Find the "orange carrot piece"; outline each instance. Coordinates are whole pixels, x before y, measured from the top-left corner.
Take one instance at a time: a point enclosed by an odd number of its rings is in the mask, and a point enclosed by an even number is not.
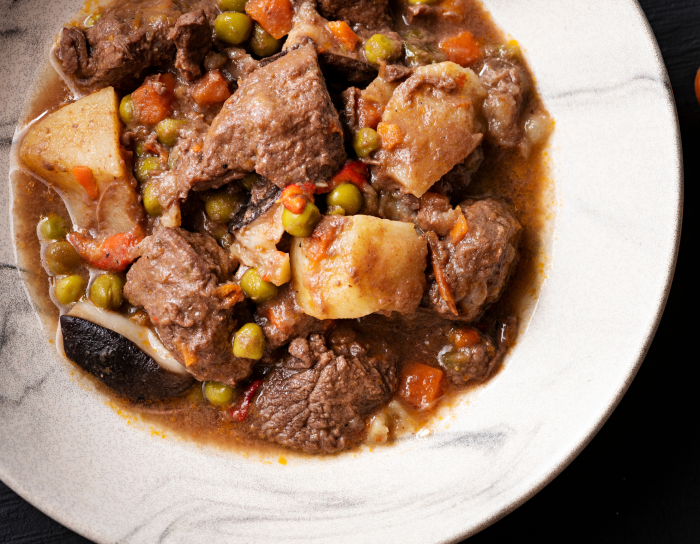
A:
[[[431,263],[439,293],[442,300],[447,304],[448,308],[455,316],[459,316],[454,295],[447,279],[447,276],[440,261],[440,254],[441,250],[439,244],[439,240],[437,236],[434,232],[427,232],[426,236],[430,250],[431,258]]]
[[[442,393],[444,378],[444,372],[440,369],[435,368],[418,362],[413,362],[406,365],[403,370],[399,387],[398,392],[399,397],[405,402],[416,409],[423,409],[431,407],[438,401]]]
[[[304,183],[302,184],[293,184],[286,187],[281,194],[280,200],[288,211],[297,214],[301,214],[304,210],[308,202],[313,199],[313,195],[315,191],[315,184]]]
[[[382,112],[380,110],[374,102],[359,98],[357,103],[359,126],[362,128],[367,127],[376,129],[381,119]]]
[[[481,342],[482,338],[480,333],[476,329],[469,327],[459,327],[450,331],[448,338],[456,348],[463,348],[475,345]]]
[[[458,220],[452,228],[449,234],[451,241],[456,244],[462,241],[468,233],[469,229],[468,223],[464,215],[461,212]]]
[[[469,65],[480,58],[481,54],[478,45],[470,32],[465,31],[455,36],[446,39],[440,42],[439,46],[446,55],[449,60],[464,67]]]
[[[123,271],[138,256],[135,250],[137,245],[145,236],[139,226],[134,232],[116,234],[104,240],[101,244],[84,234],[77,232],[70,233],[67,238],[74,247],[82,259],[98,269],[106,270]]]
[[[336,39],[346,51],[355,52],[359,38],[345,21],[333,21],[328,23],[327,26]]]
[[[132,93],[132,99],[138,119],[143,123],[149,125],[154,125],[166,118],[171,114],[174,97],[175,77],[168,73],[165,73],[147,81]]]
[[[292,4],[290,0],[249,0],[245,6],[245,10],[248,15],[262,26],[262,28],[276,39],[280,39],[286,35],[292,29],[293,17],[294,13]]]
[[[698,102],[700,103],[700,70],[697,71],[695,82],[695,91]]]
[[[401,144],[403,142],[404,136],[399,126],[391,123],[382,123],[380,122],[377,127],[377,132],[379,133],[381,140],[381,147],[385,149],[390,150]]]
[[[348,161],[343,166],[334,176],[330,181],[326,187],[317,186],[315,193],[327,193],[331,191],[340,184],[347,183],[352,183],[362,190],[367,183],[369,172],[368,168],[362,161]]]
[[[204,107],[221,103],[228,99],[231,95],[228,85],[226,81],[218,70],[212,70],[203,77],[192,87],[191,96],[198,105]]]
[[[77,166],[72,169],[72,172],[78,182],[86,191],[91,200],[96,200],[99,195],[93,173],[89,167],[81,166]]]

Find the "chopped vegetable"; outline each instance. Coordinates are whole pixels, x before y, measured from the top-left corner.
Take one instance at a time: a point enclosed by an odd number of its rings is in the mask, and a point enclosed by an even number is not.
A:
[[[211,194],[205,201],[205,210],[208,217],[213,221],[220,223],[228,223],[238,210],[241,204],[241,199],[224,191],[218,191]]]
[[[96,200],[99,195],[94,176],[90,168],[83,166],[77,166],[72,169],[73,174],[80,185],[84,188],[88,195],[92,200]]]
[[[158,199],[155,187],[151,182],[143,187],[142,202],[144,207],[149,216],[156,217],[163,213],[163,208]]]
[[[246,12],[250,17],[261,25],[264,30],[278,40],[285,36],[292,28],[294,13],[293,7],[290,0],[249,0],[245,7]]]
[[[432,407],[439,399],[442,394],[444,375],[442,370],[417,362],[413,362],[408,364],[404,367],[398,391],[399,397],[405,402],[414,408],[419,409],[424,409]]]
[[[68,305],[77,302],[82,297],[85,292],[86,282],[80,275],[71,275],[62,278],[55,283],[54,290],[54,295],[58,302],[63,305]]]
[[[230,386],[219,382],[207,381],[204,385],[204,393],[209,401],[216,406],[228,405],[234,397],[234,389]]]
[[[217,5],[221,11],[230,11],[235,12],[244,13],[247,0],[217,0]]]
[[[321,218],[320,212],[318,208],[315,204],[308,202],[300,214],[293,213],[285,207],[283,212],[282,219],[284,230],[293,236],[300,238],[304,238],[310,236]]]
[[[214,27],[215,33],[217,38],[231,45],[238,45],[246,41],[250,35],[252,28],[252,22],[250,17],[244,13],[232,12],[226,12],[218,15],[215,21]]]
[[[178,131],[187,123],[183,120],[179,120],[167,118],[158,123],[155,128],[156,135],[160,143],[169,147],[173,147],[177,143]]]
[[[447,274],[444,269],[440,256],[441,250],[439,246],[439,241],[437,235],[433,232],[425,233],[431,250],[431,262],[436,282],[441,299],[447,304],[448,308],[455,316],[459,315],[456,305],[455,298],[447,278]]]
[[[700,103],[700,70],[698,70],[695,80],[695,89],[696,97],[699,103]]]
[[[363,198],[361,191],[353,183],[343,183],[334,188],[327,196],[326,199],[329,209],[338,207],[343,210],[342,215],[354,215],[362,208]]]
[[[261,57],[267,57],[279,52],[282,46],[282,41],[273,37],[261,26],[257,23],[255,23],[253,33],[249,43],[251,49],[253,53]]]
[[[242,276],[240,284],[244,294],[249,298],[260,304],[267,302],[277,296],[278,291],[278,287],[273,284],[262,279],[255,268],[251,268]]]
[[[152,157],[146,157],[136,162],[135,177],[142,183],[146,183],[150,176],[151,171],[161,169],[162,167],[159,159],[151,156]]]
[[[64,239],[69,229],[67,221],[63,218],[54,213],[50,213],[39,222],[38,229],[40,237],[45,240],[57,240]]]
[[[438,3],[442,0],[408,0],[409,5],[420,5],[418,4],[433,5]]]
[[[172,103],[174,99],[175,78],[171,73],[166,73],[149,79],[131,94],[135,113],[138,121],[147,125],[155,125],[170,115],[172,111]]]
[[[380,142],[378,134],[373,128],[366,127],[359,130],[355,135],[353,141],[353,147],[356,153],[359,158],[365,158],[371,153],[380,148]]]
[[[90,298],[95,305],[104,309],[116,310],[122,305],[123,299],[123,290],[125,282],[121,277],[113,274],[102,274],[95,279],[92,284],[90,290]]]
[[[467,221],[464,215],[461,212],[457,221],[450,231],[449,235],[451,240],[454,245],[462,241],[468,232],[469,228]]]
[[[221,103],[227,100],[231,95],[228,84],[219,71],[220,70],[212,70],[200,79],[191,89],[191,95],[195,102],[200,106],[205,107]]]
[[[301,214],[309,201],[313,200],[313,195],[315,191],[315,184],[304,183],[302,184],[293,184],[286,187],[281,194],[280,199],[286,209],[295,214]]]
[[[383,61],[386,62],[396,60],[399,56],[401,52],[401,45],[396,41],[383,34],[375,34],[364,44],[364,50],[367,61],[374,64],[378,64]]]
[[[90,28],[95,25],[94,24],[101,19],[103,15],[100,13],[95,13],[97,14],[92,14],[86,18],[85,22],[84,20],[84,25],[86,29]]]
[[[261,327],[255,323],[246,323],[235,335],[233,345],[233,354],[237,357],[257,360],[261,359],[264,353],[265,345],[265,336]]]
[[[131,93],[122,98],[119,108],[119,114],[121,119],[123,123],[128,125],[133,122],[135,118],[135,114],[133,101]]]
[[[245,420],[248,414],[251,401],[257,391],[262,384],[262,380],[254,380],[245,390],[241,403],[238,408],[230,412],[231,417],[237,421],[242,422]]]
[[[116,234],[99,243],[95,240],[79,232],[70,233],[67,237],[80,256],[92,266],[104,270],[123,271],[137,257],[136,246],[144,237],[142,230],[138,226],[133,232]]]
[[[357,108],[359,123],[359,127],[368,127],[376,130],[376,128],[381,119],[381,111],[377,104],[372,101],[364,99],[360,97],[357,104]]]
[[[460,65],[464,67],[468,66],[480,58],[481,54],[478,45],[470,32],[464,31],[457,35],[446,39],[440,42],[439,46],[446,55],[448,60]]]
[[[344,183],[351,183],[362,189],[367,183],[369,172],[367,165],[360,161],[349,161],[334,175],[329,186],[329,190],[331,190],[337,186]]]
[[[377,131],[381,139],[381,147],[390,150],[401,144],[403,141],[404,136],[399,126],[391,123],[379,123],[377,127]]]
[[[355,52],[359,38],[346,22],[342,21],[333,21],[326,24],[328,28],[344,49],[346,51]]]
[[[57,241],[48,246],[45,253],[45,258],[50,270],[57,275],[61,275],[68,274],[80,265],[81,261],[80,257],[73,246],[68,241]]]
[[[458,348],[463,348],[472,346],[481,342],[482,338],[481,334],[476,329],[469,327],[457,327],[459,328],[452,329],[448,335],[448,338],[453,345]]]
[[[346,214],[344,209],[340,206],[328,206],[326,213],[328,215],[338,215],[345,216]]]

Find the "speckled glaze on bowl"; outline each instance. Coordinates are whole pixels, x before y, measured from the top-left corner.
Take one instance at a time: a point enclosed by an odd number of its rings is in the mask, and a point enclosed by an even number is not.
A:
[[[554,241],[537,309],[501,374],[454,409],[447,428],[389,447],[329,458],[289,458],[287,465],[162,437],[125,422],[99,395],[73,376],[48,341],[22,287],[22,276],[32,271],[17,270],[10,231],[9,190],[5,180],[0,191],[0,479],[47,514],[98,543],[377,542],[425,543],[452,542],[473,534],[521,504],[555,477],[584,447],[613,410],[633,378],[657,327],[672,279],[680,233],[683,185],[679,135],[671,89],[656,43],[638,4],[632,0],[489,0],[484,2],[498,24],[521,43],[539,84],[540,92],[558,124],[549,150],[556,187]],[[3,0],[0,6],[0,177],[7,180],[9,151],[15,127],[44,62],[53,36],[81,7],[79,0],[45,2]]]

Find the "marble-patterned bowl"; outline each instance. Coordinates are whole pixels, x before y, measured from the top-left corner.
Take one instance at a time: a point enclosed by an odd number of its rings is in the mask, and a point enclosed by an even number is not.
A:
[[[121,417],[56,355],[21,285],[31,270],[17,270],[13,251],[8,183],[0,191],[0,478],[37,507],[74,530],[100,543],[319,542],[372,542],[431,543],[456,541],[481,529],[524,502],[558,474],[591,439],[624,394],[645,354],[662,312],[674,270],[682,208],[682,173],[679,133],[668,79],[655,40],[635,0],[484,0],[497,23],[521,43],[557,126],[549,149],[556,188],[552,241],[545,281],[527,328],[499,376],[454,408],[449,424],[421,439],[406,440],[391,447],[327,458],[289,458],[286,465],[256,454],[247,457],[163,436]],[[0,176],[6,181],[13,129],[43,68],[52,37],[80,8],[80,0],[43,2],[2,0],[0,7]]]

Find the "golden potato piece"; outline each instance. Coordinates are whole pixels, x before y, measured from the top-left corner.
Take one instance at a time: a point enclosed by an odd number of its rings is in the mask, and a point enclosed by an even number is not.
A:
[[[473,70],[463,68],[451,61],[417,68],[411,77],[397,87],[385,109],[378,130],[382,138],[382,146],[375,156],[384,174],[395,180],[405,192],[420,198],[431,186],[474,151],[481,142],[485,128],[478,115],[487,92]]]
[[[134,181],[127,169],[121,153],[120,140],[121,125],[118,115],[118,102],[114,88],[108,87],[61,108],[36,122],[27,132],[20,147],[20,158],[29,169],[55,189],[63,197],[77,229],[98,229],[119,232],[130,230],[140,219],[142,213],[138,204],[138,197],[133,187]],[[106,211],[98,212],[99,205],[106,207],[118,202],[122,205],[128,202],[130,210],[128,218],[119,218],[118,224],[109,225],[101,218],[111,216]],[[78,182],[73,172],[76,167],[89,168],[94,180],[94,190],[90,191]],[[109,201],[101,203],[103,195]],[[106,189],[116,184],[110,191]]]
[[[341,319],[358,318],[378,311],[407,313],[415,311],[420,303],[426,283],[424,272],[426,265],[427,241],[416,233],[413,224],[387,220],[369,216],[357,215],[351,217],[325,216],[310,238],[294,238],[291,251],[292,279],[298,302],[304,312],[319,319]]]

